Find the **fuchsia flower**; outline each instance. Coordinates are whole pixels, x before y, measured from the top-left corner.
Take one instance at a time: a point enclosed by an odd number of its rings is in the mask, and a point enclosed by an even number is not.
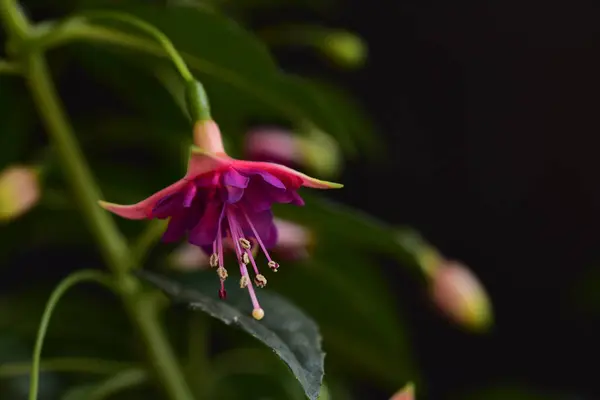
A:
[[[224,151],[219,128],[214,121],[201,121],[195,125],[194,142],[197,147],[192,147],[187,173],[183,178],[139,203],[131,205],[121,205],[100,201],[102,207],[124,218],[133,219],[169,218],[168,227],[162,238],[168,242],[176,241],[186,234],[189,242],[204,249],[210,255],[210,265],[216,268],[221,281],[220,297],[225,299],[224,281],[228,275],[223,263],[224,240],[231,239],[234,246],[241,274],[240,287],[248,289],[253,306],[253,318],[262,319],[264,312],[258,302],[248,271],[247,265],[251,264],[254,271],[254,284],[260,288],[266,285],[266,278],[259,272],[250,240],[254,240],[262,250],[272,271],[280,267],[271,257],[268,251],[277,241],[277,230],[273,222],[272,203],[288,203],[301,206],[305,203],[296,191],[302,186],[322,189],[339,188],[343,185],[315,179],[287,167],[274,163],[237,160],[230,157]]]

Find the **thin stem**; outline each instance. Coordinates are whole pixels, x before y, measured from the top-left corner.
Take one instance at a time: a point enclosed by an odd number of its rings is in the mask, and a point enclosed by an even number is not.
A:
[[[69,372],[105,375],[113,374],[125,369],[138,368],[142,367],[135,363],[90,358],[68,357],[63,358],[53,358],[40,360],[39,370],[46,372]],[[0,378],[5,378],[19,376],[31,373],[31,362],[17,362],[15,363],[3,363],[0,367]]]
[[[20,41],[26,37],[27,37],[31,27],[21,9],[19,4],[14,0],[0,0],[0,17],[9,35]]]
[[[176,68],[186,83],[186,100],[192,121],[211,120],[210,109],[207,95],[202,84],[195,79],[182,57],[168,37],[158,29],[152,25],[132,15],[119,12],[101,11],[99,12],[89,12],[81,14],[72,18],[78,19],[80,15],[88,19],[109,19],[123,22],[139,29],[147,33],[156,39],[173,62]]]
[[[124,238],[117,228],[112,218],[96,204],[100,197],[87,164],[75,140],[73,130],[68,121],[53,84],[43,55],[34,51],[28,55],[27,64],[28,68],[27,72],[28,82],[36,104],[59,155],[69,182],[72,186],[77,200],[90,227],[100,245],[107,263],[116,275],[122,299],[129,315],[137,327],[146,346],[151,364],[169,396],[172,400],[188,400],[193,398],[180,370],[180,368],[160,325],[155,310],[149,310],[146,296],[139,282],[126,272],[135,266],[135,260],[126,245]]]
[[[48,301],[42,317],[38,331],[34,348],[33,361],[31,367],[31,374],[29,396],[29,400],[36,400],[38,392],[40,361],[43,343],[50,319],[54,309],[58,302],[68,289],[79,283],[88,281],[97,283],[112,288],[113,282],[108,276],[101,272],[92,270],[81,270],[73,273],[62,280],[52,293]]]
[[[158,29],[152,25],[134,16],[119,12],[101,11],[95,12],[87,12],[79,15],[89,19],[110,19],[120,21],[136,27],[154,37],[162,46],[175,65],[182,77],[187,82],[194,81],[194,77],[187,66],[185,62],[168,37]]]

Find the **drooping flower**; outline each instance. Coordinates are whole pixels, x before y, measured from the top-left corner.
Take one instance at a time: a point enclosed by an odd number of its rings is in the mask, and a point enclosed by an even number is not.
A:
[[[122,205],[100,201],[102,207],[124,218],[133,219],[170,218],[162,240],[169,242],[176,241],[186,234],[190,243],[200,247],[211,255],[209,261],[211,266],[216,267],[221,283],[219,294],[221,298],[227,298],[223,282],[229,274],[223,262],[224,243],[228,239],[232,240],[240,271],[240,287],[248,289],[253,307],[252,315],[257,319],[262,319],[264,312],[260,306],[248,270],[249,264],[254,272],[254,286],[265,287],[267,280],[259,271],[252,249],[251,240],[255,241],[266,257],[270,269],[277,270],[279,264],[272,259],[268,251],[277,241],[277,230],[273,222],[272,203],[305,204],[296,191],[302,186],[322,189],[339,188],[343,185],[315,179],[287,167],[274,163],[237,160],[228,156],[223,147],[220,131],[215,122],[205,120],[197,123],[194,132],[194,142],[196,146],[192,148],[187,172],[183,178],[139,203],[131,205]]]

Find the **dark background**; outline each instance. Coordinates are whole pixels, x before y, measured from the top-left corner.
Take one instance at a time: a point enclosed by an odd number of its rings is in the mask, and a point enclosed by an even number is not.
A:
[[[600,5],[592,1],[555,2],[517,1],[456,2],[407,0],[382,2],[348,1],[329,22],[354,29],[370,44],[369,61],[362,71],[342,74],[332,71],[330,78],[347,83],[375,119],[386,142],[390,160],[379,166],[352,165],[344,175],[346,201],[390,222],[412,224],[449,257],[464,260],[479,275],[493,299],[497,323],[492,333],[481,337],[464,334],[427,310],[425,295],[405,276],[397,276],[398,301],[409,306],[417,347],[431,399],[444,398],[453,391],[501,382],[538,386],[541,395],[557,392],[576,393],[583,398],[600,398],[595,369],[599,355],[597,318],[574,304],[580,282],[593,280],[585,271],[598,267],[599,190],[598,185],[598,121]],[[281,61],[296,70],[315,68],[312,64],[299,67],[306,58],[284,54]],[[298,21],[322,20],[321,16],[301,15]],[[277,20],[276,13],[266,19]]]

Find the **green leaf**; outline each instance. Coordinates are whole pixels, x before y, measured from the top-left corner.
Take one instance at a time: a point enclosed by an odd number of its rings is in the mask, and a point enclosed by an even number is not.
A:
[[[321,338],[316,324],[301,311],[283,298],[267,291],[261,291],[260,296],[261,305],[265,312],[265,317],[259,322],[250,317],[252,309],[249,299],[244,291],[240,290],[231,291],[226,301],[221,300],[215,295],[217,280],[213,274],[202,273],[185,275],[185,280],[163,276],[147,271],[137,271],[136,275],[162,290],[176,302],[187,304],[194,309],[198,309],[229,325],[235,325],[270,347],[288,366],[300,383],[307,397],[312,400],[317,399],[324,375],[324,354],[321,349]]]

